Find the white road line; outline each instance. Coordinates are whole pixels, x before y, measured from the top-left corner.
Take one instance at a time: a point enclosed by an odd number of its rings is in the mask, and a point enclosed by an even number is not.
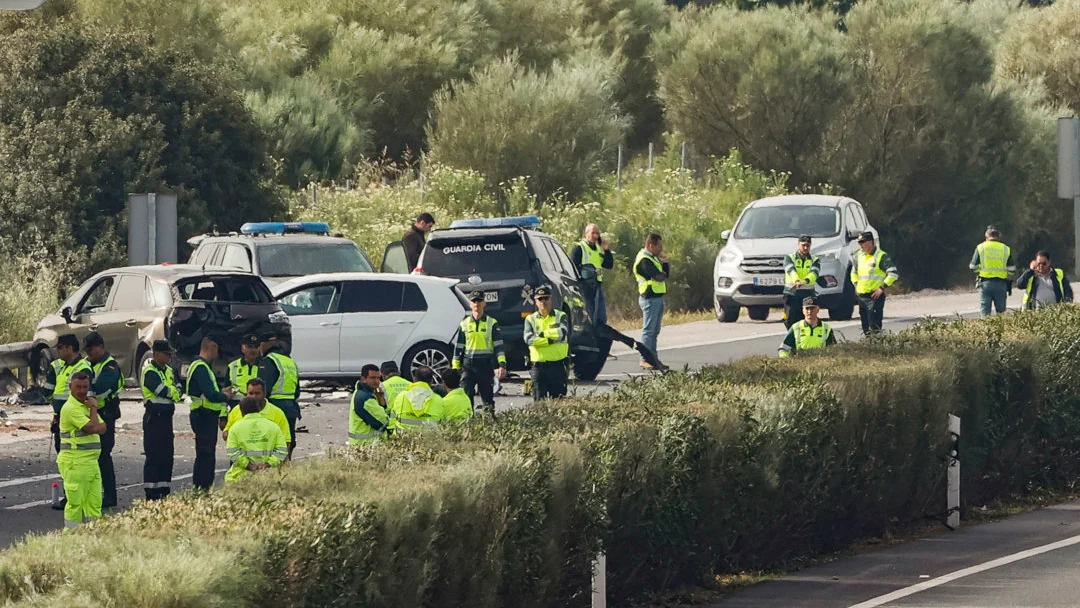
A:
[[[960,570],[914,585],[850,606],[849,608],[875,608],[896,600],[969,576],[1065,547],[1080,544],[1080,534],[1063,540],[1009,555]]]
[[[0,481],[0,488],[11,487],[42,481],[46,481],[60,478],[60,474],[49,474],[45,475],[42,475],[24,478],[18,478],[4,481]]]
[[[38,500],[40,501],[35,501],[18,505],[14,505],[3,508],[6,510],[24,510],[32,507],[49,505],[51,502],[51,500]]]

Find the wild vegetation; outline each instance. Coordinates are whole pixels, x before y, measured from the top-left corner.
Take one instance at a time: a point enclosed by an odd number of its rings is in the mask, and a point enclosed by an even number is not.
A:
[[[806,554],[833,551],[897,525],[944,514],[948,413],[962,417],[962,511],[1011,494],[1068,488],[1080,473],[1080,379],[1075,364],[1080,342],[1080,308],[1066,306],[957,323],[929,322],[913,330],[784,360],[757,357],[687,375],[678,373],[625,383],[611,394],[504,413],[497,421],[411,434],[373,447],[344,449],[247,480],[209,496],[185,494],[161,503],[143,504],[70,534],[32,537],[0,556],[0,600],[14,605],[262,605],[268,602],[291,606],[587,606],[591,559],[601,550],[607,554],[609,598],[619,604],[676,586],[712,580],[717,573],[777,567]]]

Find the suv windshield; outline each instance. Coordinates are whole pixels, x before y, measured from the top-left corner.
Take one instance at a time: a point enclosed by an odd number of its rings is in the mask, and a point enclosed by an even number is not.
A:
[[[209,276],[197,277],[181,280],[176,283],[176,289],[182,301],[211,301],[241,303],[269,303],[274,301],[269,291],[259,278],[254,276],[231,275],[229,276]]]
[[[429,241],[424,252],[421,266],[425,274],[448,277],[462,277],[474,274],[519,273],[530,269],[530,260],[522,239],[516,232],[503,235],[493,235],[483,238],[443,238]]]
[[[791,238],[807,235],[813,237],[830,237],[838,235],[840,231],[840,214],[838,209],[833,207],[788,205],[751,208],[745,211],[734,232],[734,237],[747,239],[768,238]]]
[[[374,272],[373,268],[361,251],[353,242],[337,242],[335,243],[288,243],[260,244],[256,249],[261,276],[270,277],[285,277],[304,276],[312,274],[346,272]]]

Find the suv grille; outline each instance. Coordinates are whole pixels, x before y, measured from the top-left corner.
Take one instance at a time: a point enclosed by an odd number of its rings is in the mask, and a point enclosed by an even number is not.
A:
[[[760,274],[783,273],[783,257],[777,256],[746,256],[740,265],[741,270],[749,274]]]

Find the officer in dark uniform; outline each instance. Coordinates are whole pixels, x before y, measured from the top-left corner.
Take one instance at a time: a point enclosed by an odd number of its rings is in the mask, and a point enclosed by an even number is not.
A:
[[[568,317],[563,311],[554,309],[552,299],[552,288],[547,285],[542,285],[535,290],[534,294],[537,310],[526,318],[523,332],[524,342],[528,347],[531,364],[532,391],[534,402],[547,397],[554,398],[564,397],[567,392],[570,329]]]
[[[176,403],[182,399],[170,362],[174,351],[166,340],[155,340],[152,349],[152,358],[145,366],[141,374],[141,382],[145,411],[143,419],[143,447],[146,459],[144,465],[144,489],[147,500],[163,499],[170,494],[174,455],[173,419]]]
[[[100,333],[92,332],[84,338],[84,348],[87,359],[92,366],[93,378],[91,393],[97,400],[99,407],[98,412],[101,419],[106,424],[106,432],[100,435],[101,450],[98,461],[101,474],[103,491],[102,508],[112,508],[117,506],[116,481],[114,465],[111,454],[115,444],[116,421],[120,416],[120,394],[124,387],[124,378],[116,361],[105,349],[105,343]]]

